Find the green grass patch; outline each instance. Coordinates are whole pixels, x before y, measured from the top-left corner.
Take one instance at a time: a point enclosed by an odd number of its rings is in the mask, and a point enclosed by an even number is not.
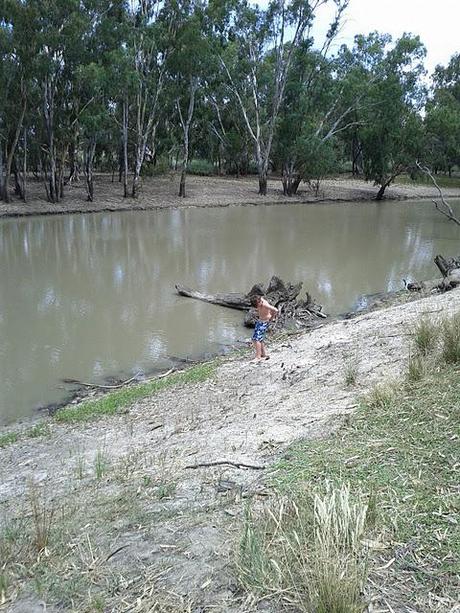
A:
[[[137,400],[145,398],[169,387],[176,385],[201,382],[207,379],[214,373],[216,366],[212,362],[195,366],[180,372],[174,373],[167,377],[131,386],[106,394],[97,400],[85,401],[77,405],[65,407],[55,414],[56,421],[63,423],[73,423],[89,421],[103,416],[112,415],[129,406]]]
[[[31,438],[37,438],[50,435],[51,431],[49,424],[43,423],[39,423],[27,429],[24,433],[26,437]]]
[[[8,445],[17,441],[19,437],[17,432],[9,432],[0,435],[0,448],[6,447]]]
[[[346,482],[350,484],[351,490],[367,493],[370,499],[374,498],[374,521],[388,534],[387,539],[398,544],[388,557],[396,557],[392,569],[396,586],[401,572],[401,589],[413,603],[415,598],[422,610],[432,610],[425,601],[425,609],[420,604],[430,591],[448,598],[454,598],[456,591],[455,578],[460,571],[460,533],[458,515],[460,507],[460,494],[458,488],[458,474],[460,450],[460,372],[453,366],[446,366],[439,371],[411,383],[410,388],[402,384],[390,394],[380,388],[369,396],[348,425],[326,440],[318,442],[302,442],[292,447],[285,458],[279,462],[273,475],[274,482],[279,492],[290,492],[299,488],[309,488],[328,478],[338,486]],[[409,591],[404,584],[407,578],[410,573]]]

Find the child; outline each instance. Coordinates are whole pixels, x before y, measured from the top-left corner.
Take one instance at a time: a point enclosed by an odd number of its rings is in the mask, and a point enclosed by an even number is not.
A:
[[[266,353],[264,339],[270,321],[275,318],[278,313],[278,309],[270,304],[262,295],[256,295],[251,298],[251,305],[257,309],[258,313],[258,318],[252,338],[256,354],[256,356],[253,362],[258,362],[269,359],[269,357]]]

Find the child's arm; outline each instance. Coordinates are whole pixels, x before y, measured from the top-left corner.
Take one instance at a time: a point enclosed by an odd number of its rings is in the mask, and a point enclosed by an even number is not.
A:
[[[279,313],[278,309],[272,305],[267,301],[266,300],[266,305],[270,312],[275,316]]]

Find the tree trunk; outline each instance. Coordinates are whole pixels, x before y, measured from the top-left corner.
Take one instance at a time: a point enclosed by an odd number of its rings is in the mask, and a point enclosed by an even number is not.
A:
[[[251,305],[248,295],[240,293],[227,293],[205,294],[176,283],[175,287],[179,295],[194,298],[203,301],[239,310],[248,310]]]
[[[84,162],[86,183],[87,189],[87,201],[93,202],[94,196],[93,173],[93,163],[96,145],[96,141],[94,137],[90,139],[90,140],[85,149],[85,157]]]
[[[267,174],[264,172],[260,173],[259,174],[259,195],[264,195],[264,197],[267,193]]]
[[[186,176],[186,171],[184,167],[181,173],[181,175],[179,189],[179,197],[181,197],[185,198],[186,194],[185,190]]]
[[[189,92],[189,101],[187,118],[184,120],[181,109],[179,100],[176,100],[176,104],[183,131],[183,154],[182,169],[179,190],[179,197],[185,197],[185,186],[189,157],[189,138],[190,128],[193,117],[195,102],[195,95],[197,87],[197,82],[195,78],[191,77],[190,79]]]
[[[299,185],[301,180],[299,173],[295,172],[294,162],[290,161],[283,164],[283,173],[282,177],[283,191],[284,196],[291,196],[296,194]]]
[[[314,302],[307,292],[304,299],[299,298],[303,283],[294,284],[286,283],[274,275],[265,289],[260,283],[253,286],[246,294],[240,293],[227,293],[205,294],[177,284],[176,289],[180,295],[230,308],[247,311],[244,322],[247,327],[254,327],[257,316],[256,309],[251,307],[251,298],[256,295],[265,294],[269,302],[278,308],[278,315],[274,325],[278,327],[288,326],[303,327],[310,327],[315,324],[317,317],[322,319],[328,316],[322,312],[322,307]]]
[[[4,179],[3,160],[3,149],[1,141],[0,144],[0,200],[4,200]]]
[[[381,201],[383,199],[384,195],[384,193],[389,184],[390,183],[385,183],[383,184],[382,184],[377,194],[376,199],[377,201]]]
[[[128,177],[128,101],[126,97],[123,101],[123,126],[122,130],[123,148],[123,182],[124,198],[128,197],[128,189],[127,185]]]
[[[15,152],[21,131],[26,109],[26,99],[24,98],[20,117],[18,121],[13,139],[10,150],[7,154],[5,174],[3,185],[3,198],[6,203],[10,202],[9,201],[9,179],[11,172],[12,165]]]
[[[14,183],[15,185],[14,190],[15,196],[16,196],[23,200],[23,195],[22,188],[20,180],[19,173],[16,160],[16,155],[13,159],[12,167],[12,171],[14,178]]]
[[[26,202],[26,198],[27,176],[27,130],[28,129],[24,128],[24,132],[23,143],[24,147],[23,162],[23,179],[22,177],[23,182],[22,187],[23,201]]]
[[[299,173],[297,175],[294,180],[293,179],[291,190],[292,188],[292,195],[296,195],[301,182],[302,178]]]

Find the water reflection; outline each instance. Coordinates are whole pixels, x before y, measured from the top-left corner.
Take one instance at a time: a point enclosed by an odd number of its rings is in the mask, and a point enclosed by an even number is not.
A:
[[[351,309],[360,295],[402,288],[402,278],[427,278],[435,276],[432,260],[436,252],[457,256],[458,229],[436,213],[430,203],[362,203],[348,205],[231,207],[224,209],[195,209],[0,220],[0,421],[6,422],[30,413],[36,406],[60,400],[65,392],[58,385],[63,377],[98,380],[108,376],[167,366],[167,356],[183,356],[215,351],[219,346],[249,336],[241,326],[242,314],[175,296],[174,283],[181,282],[206,291],[240,291],[275,274],[293,281],[303,281],[305,286],[331,313]]]

